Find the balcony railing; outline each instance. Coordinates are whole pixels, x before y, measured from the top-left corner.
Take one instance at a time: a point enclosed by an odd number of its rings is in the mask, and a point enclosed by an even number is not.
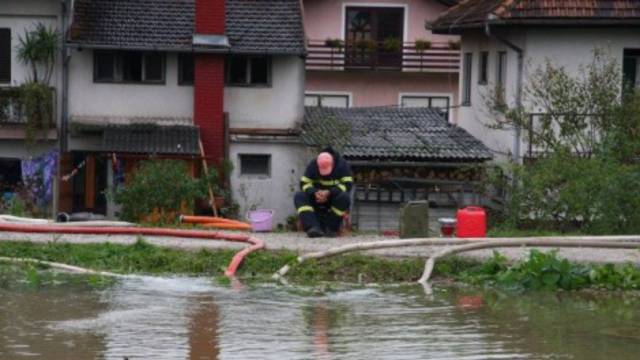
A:
[[[22,90],[18,87],[0,87],[0,127],[20,127],[25,126],[28,122],[27,113],[22,98]],[[49,128],[55,128],[55,90],[51,88],[52,103],[51,101],[52,107],[49,112],[51,115],[47,122]]]
[[[460,51],[456,46],[446,42],[432,42],[426,48],[423,44],[417,48],[415,42],[406,42],[394,49],[383,42],[375,42],[371,41],[351,43],[342,43],[337,41],[323,40],[308,40],[308,56],[306,60],[306,70],[326,70],[333,71],[356,70],[381,70],[427,72],[458,72],[460,60]]]

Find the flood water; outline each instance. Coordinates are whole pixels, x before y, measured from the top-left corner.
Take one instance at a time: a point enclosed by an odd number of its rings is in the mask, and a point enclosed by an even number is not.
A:
[[[640,302],[633,296],[601,296],[566,294],[517,294],[469,289],[435,287],[430,296],[419,286],[376,288],[348,288],[318,292],[269,284],[220,286],[213,279],[195,278],[139,278],[123,280],[102,288],[77,283],[45,286],[11,285],[0,282],[0,359],[328,359],[638,359],[640,354]]]

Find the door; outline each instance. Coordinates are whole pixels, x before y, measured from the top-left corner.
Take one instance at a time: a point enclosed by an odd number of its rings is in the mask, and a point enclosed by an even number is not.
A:
[[[404,8],[386,7],[381,8],[369,7],[347,7],[346,12],[345,37],[346,41],[345,50],[345,62],[348,67],[396,68],[401,68],[404,37]]]

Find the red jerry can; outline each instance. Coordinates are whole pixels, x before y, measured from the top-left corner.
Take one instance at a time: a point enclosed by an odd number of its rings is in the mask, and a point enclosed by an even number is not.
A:
[[[457,210],[457,237],[467,238],[474,237],[486,237],[486,211],[481,207],[470,206]]]

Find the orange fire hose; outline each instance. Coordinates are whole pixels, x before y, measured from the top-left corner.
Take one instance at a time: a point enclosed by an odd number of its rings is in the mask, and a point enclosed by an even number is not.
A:
[[[245,256],[254,251],[265,248],[265,244],[262,240],[242,234],[228,234],[203,230],[188,230],[138,227],[77,227],[53,225],[44,225],[22,224],[0,223],[0,231],[16,232],[23,233],[40,233],[73,234],[108,235],[129,235],[152,236],[169,236],[187,238],[193,238],[217,240],[236,242],[244,242],[252,244],[234,255],[225,272],[226,276],[234,276]]]

